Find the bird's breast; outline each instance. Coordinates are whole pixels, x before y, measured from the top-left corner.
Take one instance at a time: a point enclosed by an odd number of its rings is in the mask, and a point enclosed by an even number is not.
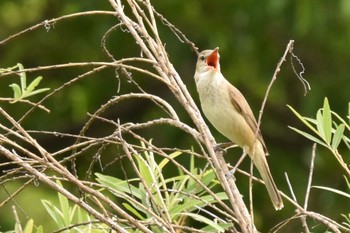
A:
[[[240,147],[249,146],[251,139],[254,135],[244,118],[235,108],[231,101],[228,89],[231,84],[228,83],[227,80],[222,77],[213,77],[210,79],[201,79],[197,84],[197,88],[199,93],[202,110],[205,116],[216,129],[222,134],[233,142],[240,146]]]

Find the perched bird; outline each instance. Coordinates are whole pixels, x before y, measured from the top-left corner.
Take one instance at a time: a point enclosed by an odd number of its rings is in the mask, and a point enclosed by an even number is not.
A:
[[[266,159],[268,152],[260,131],[258,131],[256,137],[257,123],[252,111],[246,100],[240,91],[227,81],[220,71],[219,55],[218,48],[211,50],[205,50],[199,53],[194,77],[201,104],[202,111],[206,117],[217,130],[231,141],[241,147],[245,153],[249,154],[264,181],[273,205],[276,210],[282,209],[284,205],[281,197],[275,184]]]

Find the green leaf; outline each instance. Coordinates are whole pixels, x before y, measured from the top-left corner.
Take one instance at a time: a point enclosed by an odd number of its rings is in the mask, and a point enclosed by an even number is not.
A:
[[[323,126],[323,116],[320,109],[319,111],[318,109],[316,116],[316,123],[318,134],[325,142],[327,142],[325,138],[325,136]]]
[[[315,142],[326,147],[328,147],[324,142],[313,136],[305,132],[293,127],[289,126],[288,127],[298,133],[314,142]]]
[[[139,218],[137,219],[143,220],[145,219],[138,211],[127,203],[122,203],[123,206],[133,214]]]
[[[331,145],[334,150],[337,149],[343,137],[344,129],[345,131],[345,126],[344,124],[340,124],[337,128],[335,132],[332,140],[332,144]]]
[[[206,195],[199,198],[198,196],[196,199],[191,197],[185,200],[187,201],[180,205],[174,206],[174,208],[170,209],[170,212],[173,213],[179,213],[179,214],[187,210],[188,211],[193,211],[199,207],[204,207],[208,205],[208,203],[215,203],[218,201],[211,195]],[[223,201],[228,199],[227,196],[228,195],[224,192],[218,192],[220,193],[216,193],[217,198]]]
[[[218,225],[219,226],[227,230],[230,228],[232,228],[233,224],[234,223],[217,223]],[[215,228],[214,230],[211,226],[207,226],[200,229],[200,230],[204,232],[215,232]]]
[[[43,226],[41,226],[41,225],[37,227],[36,232],[37,233],[44,233]]]
[[[170,209],[176,206],[179,206],[179,203],[183,201],[185,203],[188,198],[188,196],[184,194],[183,190],[186,185],[187,181],[191,178],[189,176],[184,175],[176,177],[179,178],[177,183],[177,179],[172,179],[173,180],[173,186],[171,189],[175,191],[168,191],[171,193],[168,198],[170,200],[167,200],[167,205],[169,208]],[[170,179],[168,179],[168,180],[172,180]]]
[[[90,215],[83,209],[78,206],[77,211],[77,218],[78,222],[87,222],[91,221]]]
[[[62,214],[59,209],[58,209],[50,202],[46,200],[42,200],[42,202],[46,210],[59,227],[61,228],[65,227],[65,226]]]
[[[8,85],[13,89],[14,95],[14,101],[16,101],[20,99],[22,95],[22,93],[21,89],[18,84],[12,83],[14,84]]]
[[[24,227],[23,233],[32,233],[33,231],[33,227],[34,223],[33,219],[29,219],[26,224],[25,229]]]
[[[170,160],[168,158],[164,158],[159,164],[158,166],[161,171],[166,165],[166,164],[170,162]],[[182,152],[178,151],[176,151],[169,155],[168,156],[173,159],[182,154]]]
[[[39,76],[33,80],[26,89],[26,92],[30,92],[29,93],[33,91],[39,84],[43,78],[42,76]]]
[[[324,101],[323,110],[323,123],[322,121],[323,126],[323,130],[325,138],[325,141],[328,143],[326,144],[330,144],[331,140],[332,132],[332,119],[331,112],[329,104],[327,97],[326,97]]]
[[[140,202],[140,201],[145,200],[145,190],[142,185],[139,181],[139,179],[135,179],[123,180],[110,176],[102,175],[104,174],[95,173],[95,175],[99,178],[95,179],[101,184],[105,186],[112,194],[125,200],[128,201],[132,199],[136,202]],[[137,181],[141,187],[140,188],[136,188],[132,183],[133,181]],[[135,204],[134,207],[138,209],[139,211],[143,212],[143,210]],[[133,202],[130,203],[134,204]]]
[[[226,230],[223,228],[217,223],[201,215],[193,213],[182,213],[181,215],[189,216],[190,217],[198,221],[208,225],[214,228],[215,230],[215,232],[223,232]]]
[[[348,188],[350,191],[350,183],[347,177],[344,175],[345,180]]]
[[[16,66],[6,68],[4,69],[5,68],[0,68],[0,75],[2,73],[11,71],[17,68],[18,68],[18,64],[14,65]]]
[[[216,176],[213,170],[211,169],[200,175],[196,175],[202,182],[202,183],[208,187],[211,183],[215,185],[217,184],[216,181]],[[188,184],[188,185],[184,191],[185,192],[191,193],[194,192],[198,193],[204,190],[203,189],[197,182],[196,182],[191,179]]]
[[[67,227],[70,223],[70,217],[69,202],[67,198],[65,196],[58,192],[58,196],[60,207],[61,212],[64,219],[64,222]],[[63,187],[61,182],[58,179],[56,182],[59,186]]]
[[[95,179],[101,184],[113,190],[116,190],[117,193],[112,193],[118,196],[117,192],[118,193],[124,193],[133,195],[134,197],[140,199],[141,197],[140,190],[130,183],[134,182],[132,181],[134,180],[122,180],[111,176],[107,176],[99,173],[95,173],[95,175],[99,178]],[[134,179],[137,180],[138,182],[138,179]]]
[[[19,72],[21,84],[21,87],[22,93],[25,93],[26,85],[26,73],[24,72]],[[22,64],[20,63],[17,64],[17,65],[19,69],[19,71],[25,70],[24,69],[24,68]]]
[[[20,99],[21,99],[34,95],[50,90],[50,88],[42,88],[38,90],[34,91],[34,90],[39,84],[43,78],[42,76],[39,76],[33,80],[27,88],[27,80],[26,73],[22,71],[24,70],[24,66],[20,63],[19,63],[14,67],[18,67],[19,74],[20,78],[20,87],[19,85],[14,83],[10,85],[14,92],[14,101],[11,103],[14,103]]]
[[[288,109],[289,107],[290,109],[304,124],[316,134],[319,135],[318,131],[302,116],[294,109],[289,105],[287,105]]]
[[[24,98],[28,97],[44,92],[50,90],[50,88],[42,88],[37,90],[36,90],[29,93],[27,93],[23,96],[21,97]]]
[[[195,175],[195,177],[198,173],[198,170],[195,165],[195,159],[193,153],[190,158],[190,170],[191,174]],[[191,178],[188,183],[188,186],[191,186],[197,184],[197,182],[193,179]]]
[[[154,180],[153,177],[153,172],[151,168],[147,163],[143,157],[139,154],[135,154],[135,157],[137,161],[139,171],[142,177],[145,181],[145,182],[148,187],[146,188],[151,188],[153,185]]]

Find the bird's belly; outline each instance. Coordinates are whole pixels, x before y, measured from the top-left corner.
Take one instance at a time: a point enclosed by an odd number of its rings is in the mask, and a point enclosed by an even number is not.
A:
[[[241,114],[235,110],[229,99],[226,103],[222,98],[216,102],[215,98],[207,102],[202,104],[202,108],[204,113],[207,118],[216,129],[222,134],[230,140],[235,143],[239,146],[243,148],[247,146],[251,147],[254,142],[254,134],[245,120]]]

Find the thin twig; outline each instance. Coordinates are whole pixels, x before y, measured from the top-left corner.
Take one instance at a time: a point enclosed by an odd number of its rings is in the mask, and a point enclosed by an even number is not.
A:
[[[26,33],[34,30],[40,27],[46,27],[49,25],[53,25],[62,20],[68,19],[76,17],[92,15],[96,15],[100,14],[105,15],[110,15],[115,16],[116,14],[115,12],[111,11],[89,11],[85,12],[82,12],[66,15],[56,18],[49,20],[45,20],[40,23],[37,24],[22,31],[12,35],[1,41],[0,40],[0,45],[2,45],[13,39],[18,37]]]
[[[267,101],[267,99],[274,83],[277,78],[277,76],[279,73],[281,69],[281,67],[283,63],[286,59],[287,54],[292,52],[293,47],[294,43],[294,40],[290,40],[286,47],[285,51],[283,55],[278,63],[273,75],[273,76],[268,86],[260,109],[259,114],[256,131],[255,132],[255,140],[257,140],[257,136],[259,131],[260,131],[260,127],[262,119],[262,115],[264,111],[265,106]]]
[[[314,143],[312,148],[312,152],[310,164],[310,168],[308,182],[305,197],[304,205],[304,209],[307,210],[308,208],[308,204],[310,193],[312,182],[314,168],[314,164],[316,153],[316,149],[317,145],[318,144]]]
[[[285,173],[285,177],[290,191],[292,196],[293,201],[296,203],[298,202],[297,200],[292,186],[287,173],[285,171],[284,175]]]

